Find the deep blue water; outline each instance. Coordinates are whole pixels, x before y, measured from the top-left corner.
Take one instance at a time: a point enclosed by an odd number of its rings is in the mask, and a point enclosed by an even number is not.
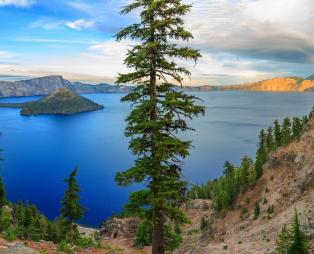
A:
[[[0,147],[4,149],[3,156],[5,160],[2,165],[2,171],[8,196],[11,201],[28,200],[36,205],[51,219],[59,213],[59,205],[65,186],[63,181],[75,166],[79,166],[79,172],[78,176],[81,187],[81,203],[88,208],[82,223],[95,226],[100,224],[103,220],[114,212],[118,213],[127,200],[128,193],[138,187],[123,188],[116,185],[113,179],[117,171],[126,169],[132,165],[132,156],[128,150],[128,142],[123,133],[126,124],[124,120],[130,109],[129,105],[120,103],[121,94],[99,94],[85,96],[105,106],[105,110],[69,116],[47,116],[25,117],[19,116],[19,109],[10,109],[0,108],[0,130],[3,134],[0,140]],[[276,119],[282,119],[286,116],[301,116],[309,113],[314,103],[314,93],[265,93],[243,92],[210,92],[208,93],[198,93],[207,109],[206,115],[191,122],[192,127],[196,128],[197,132],[186,132],[182,137],[193,140],[194,147],[191,152],[191,156],[187,158],[184,167],[184,175],[190,183],[201,183],[209,179],[221,175],[223,163],[227,160],[237,164],[243,155],[254,156],[256,150],[257,136],[261,128],[266,128]],[[7,98],[0,101],[19,102],[35,98]]]

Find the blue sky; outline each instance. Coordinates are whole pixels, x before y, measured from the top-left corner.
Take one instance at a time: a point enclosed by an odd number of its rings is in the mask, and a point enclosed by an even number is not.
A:
[[[198,65],[186,64],[192,71],[192,80],[187,84],[229,84],[246,82],[264,79],[276,76],[288,76],[293,75],[306,76],[314,72],[314,6],[312,0],[185,0],[193,4],[192,12],[186,17],[186,27],[194,33],[195,39],[189,44],[201,50],[203,56]],[[0,74],[4,80],[10,76],[31,77],[54,74],[59,74],[69,79],[85,81],[96,83],[103,81],[113,82],[118,72],[127,71],[122,62],[126,51],[134,43],[128,40],[118,43],[113,38],[114,34],[122,27],[137,20],[136,14],[123,17],[119,15],[120,7],[130,2],[127,0],[0,0]]]

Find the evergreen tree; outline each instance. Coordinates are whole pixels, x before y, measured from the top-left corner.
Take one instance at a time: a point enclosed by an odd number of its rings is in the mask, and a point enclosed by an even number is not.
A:
[[[251,166],[248,170],[248,175],[247,180],[250,188],[252,188],[256,185],[257,177],[256,171],[254,167],[255,166]]]
[[[224,165],[225,183],[225,189],[229,197],[230,202],[230,206],[232,204],[237,194],[237,190],[235,176],[235,169],[233,165],[229,162],[227,161]]]
[[[290,235],[290,239],[291,243],[289,245],[287,254],[308,254],[310,250],[310,246],[308,237],[304,234],[300,228],[300,222],[299,224],[298,214],[296,210],[293,222],[291,229],[289,233]]]
[[[1,176],[0,178],[0,218],[2,215],[4,206],[7,204],[6,195],[4,186]]]
[[[308,122],[309,118],[307,116],[303,116],[302,119],[302,124],[303,126]]]
[[[152,236],[151,231],[152,231],[150,222],[146,220],[144,220],[138,225],[135,236],[135,240],[134,243],[136,247],[142,247],[151,245],[152,241]]]
[[[285,225],[282,229],[281,233],[278,238],[277,243],[275,254],[287,254],[288,252],[289,245],[291,244],[291,241],[289,233]]]
[[[23,209],[24,213],[23,218],[23,224],[24,228],[28,228],[31,225],[33,221],[32,221],[33,219],[31,206],[30,206],[29,202],[26,202],[25,208]]]
[[[252,174],[250,171],[251,168],[254,167],[252,159],[247,156],[244,156],[241,160],[241,164],[239,169],[240,173],[240,178],[239,182],[240,186],[240,190],[242,193],[246,191],[247,191],[248,187],[251,186],[251,180],[252,182],[251,176],[252,178]],[[254,183],[256,180],[256,173],[255,176]]]
[[[309,254],[310,252],[310,246],[308,237],[305,234],[301,229],[300,222],[299,224],[298,214],[296,210],[295,213],[292,225],[290,230],[286,230],[286,226],[284,226],[278,239],[275,253],[278,254]]]
[[[293,117],[292,129],[292,133],[293,137],[299,140],[301,135],[301,132],[303,127],[302,122],[299,118],[295,117],[294,119]]]
[[[281,144],[284,145],[288,145],[290,143],[291,139],[291,122],[289,118],[287,118],[289,117],[285,118],[282,125],[281,140]]]
[[[79,204],[79,188],[78,183],[76,178],[77,174],[78,168],[75,168],[71,173],[68,178],[69,179],[64,180],[67,184],[67,188],[65,192],[64,196],[61,202],[62,206],[61,211],[61,215],[66,221],[68,226],[69,234],[69,238],[70,242],[73,242],[77,232],[77,228],[74,224],[74,222],[82,218],[85,208],[80,205]]]
[[[275,120],[274,125],[274,130],[273,128],[274,134],[275,144],[276,148],[280,147],[281,145],[281,127],[278,120]]]
[[[254,220],[255,220],[259,217],[260,213],[260,207],[258,202],[255,203],[254,214]]]
[[[165,252],[165,247],[169,246],[166,241],[171,236],[176,236],[165,229],[165,222],[172,221],[176,224],[187,223],[187,218],[181,210],[176,208],[185,200],[186,182],[181,179],[181,159],[189,155],[190,141],[181,140],[174,135],[180,131],[190,130],[187,124],[186,120],[205,112],[204,108],[195,104],[196,97],[176,90],[171,82],[182,84],[183,75],[190,75],[189,71],[175,62],[175,58],[197,61],[200,56],[199,51],[186,47],[179,47],[172,42],[179,39],[186,41],[192,38],[192,34],[184,29],[182,16],[189,12],[191,6],[183,4],[181,0],[135,0],[122,9],[122,15],[140,9],[140,22],[122,29],[117,35],[117,41],[128,37],[140,43],[129,50],[125,60],[126,66],[132,68],[133,72],[126,74],[120,74],[117,83],[134,83],[138,86],[121,100],[133,104],[133,110],[127,119],[128,125],[125,132],[126,136],[131,138],[129,148],[138,157],[132,168],[116,175],[116,181],[123,186],[141,182],[146,183],[147,189],[133,193],[129,197],[130,203],[125,208],[144,216],[152,224],[152,254],[161,254]]]
[[[275,149],[275,145],[273,135],[273,131],[272,127],[269,127],[267,131],[266,140],[266,148],[268,153],[274,150]]]
[[[267,156],[266,145],[266,138],[265,131],[262,129],[259,136],[259,146],[257,152],[255,164],[255,167],[257,179],[261,177],[263,173],[263,166],[266,161]]]

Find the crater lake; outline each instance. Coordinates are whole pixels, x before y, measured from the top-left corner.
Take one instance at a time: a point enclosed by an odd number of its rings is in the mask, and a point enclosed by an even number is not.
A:
[[[47,115],[32,117],[21,116],[18,109],[0,108],[0,148],[4,149],[1,155],[5,160],[1,163],[2,174],[7,192],[8,199],[13,202],[20,200],[36,204],[43,213],[50,218],[57,216],[60,208],[60,203],[65,187],[64,180],[75,166],[79,167],[78,177],[81,189],[81,204],[87,208],[82,224],[92,226],[99,226],[101,222],[114,213],[119,213],[122,207],[127,201],[130,192],[141,186],[134,186],[126,188],[117,186],[114,179],[116,172],[124,170],[131,166],[134,158],[128,149],[128,140],[124,135],[125,119],[130,110],[130,105],[119,102],[123,94],[91,94],[83,96],[105,106],[104,110],[67,116]],[[183,133],[180,137],[193,141],[193,149],[183,165],[183,173],[188,182],[192,184],[202,183],[221,175],[223,170],[223,165],[226,160],[238,164],[243,155],[255,156],[257,145],[257,137],[260,130],[269,126],[277,119],[281,120],[286,116],[290,117],[308,115],[314,103],[314,92],[302,93],[260,93],[254,92],[227,91],[194,93],[201,98],[200,104],[206,105],[206,115],[191,121],[191,126],[197,130]],[[38,97],[22,97],[18,98],[1,98],[0,102],[22,102],[40,98]]]

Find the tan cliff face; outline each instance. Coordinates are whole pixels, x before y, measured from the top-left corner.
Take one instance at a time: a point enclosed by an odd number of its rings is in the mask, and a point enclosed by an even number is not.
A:
[[[301,84],[301,91],[305,91],[310,89],[314,89],[314,80],[304,80]]]
[[[238,85],[230,86],[224,86],[223,85],[222,90],[244,90],[251,91],[272,92],[305,92],[305,91],[310,89],[314,89],[314,80],[304,80],[296,78],[274,78],[272,79],[263,81],[255,83],[249,84]]]

